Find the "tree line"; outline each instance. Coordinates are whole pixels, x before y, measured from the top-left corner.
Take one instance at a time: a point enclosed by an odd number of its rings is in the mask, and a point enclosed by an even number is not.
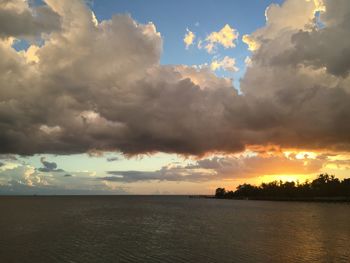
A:
[[[308,180],[303,183],[295,182],[289,182],[275,181],[267,183],[263,183],[259,186],[248,184],[243,184],[238,186],[235,191],[228,191],[224,188],[216,188],[215,197],[221,199],[264,199],[269,200],[278,199],[282,200],[305,199],[313,199],[320,198],[318,199],[333,198],[343,198],[350,199],[350,178],[340,180],[333,175],[329,175],[327,174],[321,174],[315,179],[311,181]]]

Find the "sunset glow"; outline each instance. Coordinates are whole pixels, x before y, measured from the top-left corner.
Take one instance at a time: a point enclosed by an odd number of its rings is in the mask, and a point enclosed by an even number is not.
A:
[[[210,1],[173,2],[149,1],[147,7],[136,1],[118,1],[48,0],[40,1],[12,0],[0,2],[0,193],[37,194],[43,193],[130,194],[210,194],[216,186],[224,185],[232,189],[245,182],[257,184],[273,180],[305,182],[322,173],[336,174],[340,178],[345,178],[350,173],[350,96],[348,18],[350,7],[347,1],[295,0],[224,1],[215,4]],[[172,9],[175,17],[164,15]]]

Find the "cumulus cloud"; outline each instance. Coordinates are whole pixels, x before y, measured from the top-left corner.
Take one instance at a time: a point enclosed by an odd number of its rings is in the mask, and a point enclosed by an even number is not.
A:
[[[186,30],[187,32],[185,35],[183,40],[185,44],[187,50],[191,45],[193,45],[195,38],[195,34],[187,28]]]
[[[52,195],[53,194],[123,194],[127,193],[127,189],[113,182],[104,182],[100,180],[96,180],[95,176],[92,176],[90,172],[74,172],[74,176],[71,174],[51,173],[43,172],[28,164],[8,162],[0,167],[0,194],[4,194],[8,195],[15,194],[22,194],[26,195],[39,194],[45,195],[46,194]],[[51,163],[46,165],[52,170],[55,165]]]
[[[347,77],[350,70],[350,62],[348,58],[350,54],[350,41],[349,37],[350,31],[350,5],[349,1],[342,0],[332,1],[326,0],[324,3],[326,12],[322,12],[320,18],[325,27],[320,30],[316,27],[312,28],[312,30],[300,31],[292,36],[292,41],[293,47],[280,54],[276,55],[272,62],[278,65],[284,65],[285,63],[298,65],[302,64],[321,69],[325,68],[327,72],[336,76],[340,76]]]
[[[274,143],[288,147],[343,149],[349,150],[350,138],[348,134],[350,126],[346,120],[350,117],[350,101],[349,86],[350,80],[346,74],[348,66],[343,55],[347,53],[345,48],[340,46],[348,42],[345,26],[346,18],[350,13],[350,7],[348,1],[337,0],[333,1],[297,1],[287,0],[281,6],[273,5],[266,12],[267,19],[266,26],[250,34],[261,46],[252,54],[251,64],[241,82],[241,88],[245,96],[255,97],[254,102],[263,104],[259,106],[271,119],[261,118],[266,123],[275,123],[275,125],[269,125],[270,132],[275,133]],[[317,11],[321,13],[321,20],[325,27],[319,28],[314,18]],[[333,40],[329,39],[328,34],[332,34]],[[339,46],[334,48],[334,44]]]
[[[7,0],[0,0],[0,37],[36,37],[43,33],[47,33],[51,32],[60,28],[60,17],[51,9],[47,6],[30,7],[27,1],[19,0],[15,0],[11,1]]]
[[[236,61],[235,59],[228,56],[225,56],[223,59],[219,60],[220,59],[215,59],[211,62],[210,66],[213,71],[215,71],[221,69],[227,71],[235,72],[239,70],[236,66]]]
[[[206,42],[205,49],[206,49],[208,53],[213,53],[216,49],[219,44],[225,48],[234,48],[236,45],[235,41],[238,39],[239,34],[237,30],[233,28],[228,24],[226,24],[222,29],[217,32],[211,32],[206,38]]]
[[[272,5],[266,12],[267,20],[266,25],[250,35],[253,41],[258,41],[259,47],[252,53],[251,64],[241,82],[241,94],[232,85],[232,81],[218,77],[207,67],[197,68],[179,65],[161,65],[162,39],[153,23],[139,24],[129,16],[117,15],[108,20],[98,21],[83,1],[55,0],[46,0],[44,7],[59,16],[60,29],[51,31],[42,37],[42,46],[31,45],[28,50],[16,51],[12,46],[14,39],[22,35],[13,29],[2,32],[10,38],[0,40],[0,140],[1,154],[28,154],[45,153],[64,154],[88,152],[119,151],[128,155],[160,152],[201,155],[214,151],[231,152],[243,151],[247,146],[276,144],[282,147],[306,149],[310,148],[349,151],[350,147],[350,80],[347,75],[348,67],[346,59],[347,31],[346,24],[350,9],[345,0],[324,1],[325,8],[321,16],[325,28],[316,28],[315,11],[322,8],[314,3],[321,1],[287,0],[282,6]],[[226,48],[234,47],[238,33],[227,24],[222,30],[209,35],[204,44],[212,52],[219,44]],[[331,51],[328,47],[327,41],[335,41],[338,48]],[[0,5],[1,10],[8,9]]]
[[[249,50],[254,51],[260,48],[261,44],[267,41],[272,40],[275,38],[282,42],[281,46],[285,45],[290,46],[290,42],[289,40],[291,32],[297,32],[300,30],[304,30],[314,26],[315,22],[315,12],[325,11],[325,7],[322,0],[294,0],[296,1],[286,0],[281,5],[275,4],[268,6],[265,12],[266,21],[266,25],[249,35],[247,34],[242,36],[242,41],[248,45]]]

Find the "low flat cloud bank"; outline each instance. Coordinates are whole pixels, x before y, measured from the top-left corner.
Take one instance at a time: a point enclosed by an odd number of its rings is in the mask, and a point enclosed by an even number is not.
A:
[[[313,174],[319,172],[329,160],[322,156],[313,159],[307,158],[299,159],[292,155],[288,157],[284,155],[276,156],[258,156],[237,156],[215,157],[202,159],[197,161],[192,164],[185,165],[177,164],[169,164],[156,171],[107,171],[108,176],[98,178],[105,181],[129,183],[147,181],[175,181],[202,182],[218,180],[226,180],[242,178],[252,178],[264,175],[282,175]]]

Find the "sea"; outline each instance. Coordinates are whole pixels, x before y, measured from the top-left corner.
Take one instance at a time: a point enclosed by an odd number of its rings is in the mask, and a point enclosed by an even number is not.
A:
[[[225,200],[198,198],[190,198],[186,196],[35,196],[31,197],[3,196],[0,200],[0,263],[25,262],[35,263],[66,262],[72,263],[107,262],[248,262],[268,263],[279,262],[350,262],[350,204],[342,203],[324,203],[230,200]]]

